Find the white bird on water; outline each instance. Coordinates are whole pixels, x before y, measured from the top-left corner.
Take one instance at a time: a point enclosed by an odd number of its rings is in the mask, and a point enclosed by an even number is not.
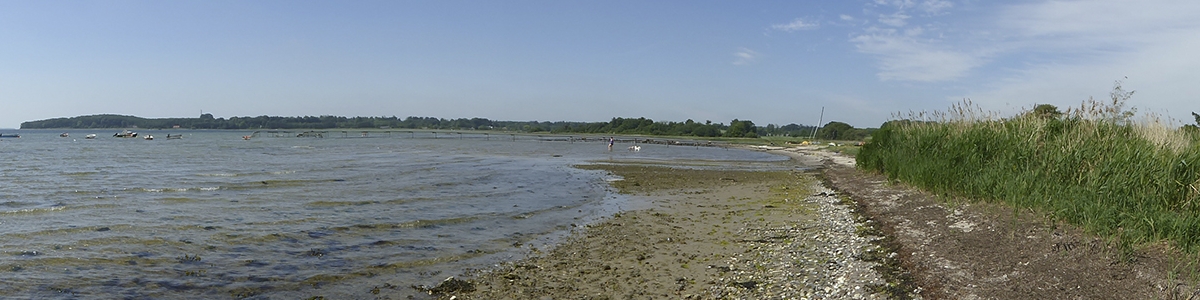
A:
[[[630,150],[635,152],[640,151],[641,147],[638,145],[634,145],[627,148]]]

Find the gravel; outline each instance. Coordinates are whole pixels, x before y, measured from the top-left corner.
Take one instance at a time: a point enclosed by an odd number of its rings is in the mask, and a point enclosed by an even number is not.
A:
[[[877,288],[886,285],[885,281],[874,269],[880,264],[863,260],[866,253],[882,251],[879,246],[871,243],[880,237],[860,234],[865,223],[857,221],[851,209],[831,190],[817,184],[812,189],[817,192],[803,200],[812,205],[818,218],[784,227],[766,228],[757,226],[752,222],[746,224],[738,233],[748,238],[748,247],[751,251],[728,259],[731,276],[724,279],[723,284],[711,287],[711,292],[719,298],[754,299],[883,299],[888,297]]]

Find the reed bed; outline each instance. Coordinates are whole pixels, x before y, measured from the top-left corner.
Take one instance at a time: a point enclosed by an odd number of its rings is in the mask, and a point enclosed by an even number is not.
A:
[[[1003,202],[1017,209],[1032,209],[1114,239],[1124,246],[1154,243],[1169,244],[1194,254],[1200,247],[1200,145],[1194,132],[1163,124],[1159,118],[1151,116],[1140,122],[1133,120],[1133,109],[1124,109],[1124,103],[1133,93],[1121,90],[1118,81],[1111,102],[1089,100],[1065,113],[1044,113],[1028,110],[1010,118],[998,118],[995,114],[983,112],[967,100],[946,112],[911,113],[904,119],[885,123],[862,149],[857,158],[858,168],[884,173],[889,178],[924,188],[940,194]]]

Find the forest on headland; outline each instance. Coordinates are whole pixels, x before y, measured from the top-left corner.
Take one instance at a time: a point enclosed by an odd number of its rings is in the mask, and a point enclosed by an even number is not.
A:
[[[609,122],[533,121],[497,121],[484,118],[465,118],[451,119],[428,117],[366,117],[318,116],[289,117],[269,116],[218,118],[205,112],[197,118],[143,118],[134,116],[106,114],[59,118],[23,122],[20,129],[87,128],[202,129],[257,130],[304,129],[425,129],[448,130],[485,130],[530,132],[602,134],[630,134],[709,137],[738,137],[753,138],[766,136],[810,137],[816,126],[795,124],[758,126],[751,121],[734,119],[728,125],[711,121],[697,122],[689,119],[683,122],[665,122],[642,118],[612,118]],[[823,126],[816,132],[818,138],[829,140],[860,140],[870,135],[874,128],[856,128],[846,123],[833,121]]]

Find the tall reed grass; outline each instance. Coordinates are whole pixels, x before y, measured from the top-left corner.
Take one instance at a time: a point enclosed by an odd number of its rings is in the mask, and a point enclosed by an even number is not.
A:
[[[1031,208],[1099,234],[1116,238],[1124,245],[1167,242],[1194,254],[1200,247],[1200,143],[1194,135],[1149,118],[1141,123],[1132,121],[1132,109],[1124,109],[1124,102],[1132,93],[1121,90],[1118,81],[1111,103],[1089,100],[1063,114],[1048,116],[1027,111],[1009,118],[998,118],[995,114],[983,112],[967,100],[945,112],[909,114],[908,118],[883,124],[857,156],[858,168],[881,172],[889,177],[939,193],[1008,203],[1016,209]]]

